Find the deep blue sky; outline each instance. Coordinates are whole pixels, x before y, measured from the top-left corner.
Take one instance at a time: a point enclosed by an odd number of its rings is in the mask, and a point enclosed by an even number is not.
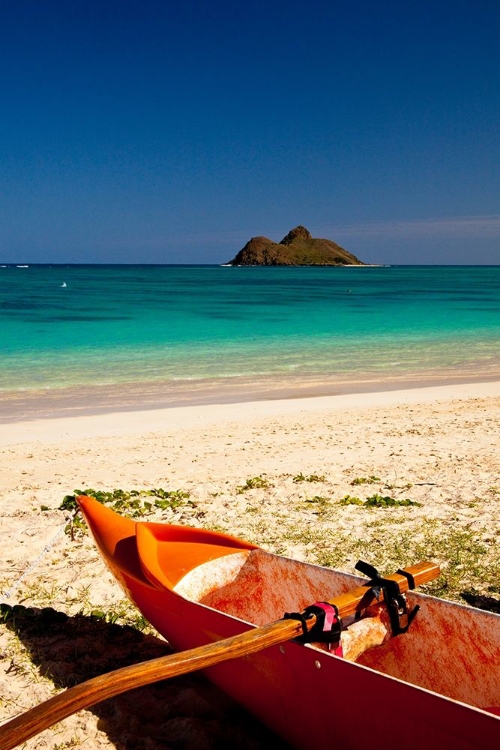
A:
[[[370,263],[500,263],[500,4],[497,0],[341,1],[333,0],[84,0],[0,0],[0,262],[108,262],[221,263],[232,257],[251,236],[264,234],[277,241],[300,222],[316,236],[329,237]]]

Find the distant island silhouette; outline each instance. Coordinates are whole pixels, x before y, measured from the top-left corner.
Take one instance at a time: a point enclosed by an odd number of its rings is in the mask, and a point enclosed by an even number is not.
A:
[[[262,236],[253,237],[246,244],[227,265],[234,266],[328,266],[365,265],[362,261],[333,241],[326,239],[313,238],[308,230],[304,226],[300,225],[293,229],[278,243],[274,242],[266,237]]]

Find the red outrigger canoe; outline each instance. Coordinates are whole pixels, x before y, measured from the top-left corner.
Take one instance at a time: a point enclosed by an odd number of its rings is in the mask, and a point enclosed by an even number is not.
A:
[[[421,607],[408,632],[364,652],[355,663],[335,655],[320,645],[291,642],[206,669],[209,678],[294,747],[307,749],[315,747],[365,748],[378,741],[385,748],[460,750],[500,746],[500,619],[498,615],[412,592],[408,597],[409,604]],[[132,602],[177,651],[213,643],[281,618],[285,612],[300,610],[314,602],[334,598],[367,582],[355,576],[274,555],[236,538],[211,531],[123,518],[93,499],[84,496],[78,501],[104,560]]]

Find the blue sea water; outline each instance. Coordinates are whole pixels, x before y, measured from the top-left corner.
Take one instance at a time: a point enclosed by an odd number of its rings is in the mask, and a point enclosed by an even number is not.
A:
[[[188,381],[247,376],[347,378],[370,374],[384,376],[460,371],[500,375],[500,267],[413,266],[320,268],[239,268],[212,266],[9,265],[0,267],[0,391],[26,391],[101,384]]]

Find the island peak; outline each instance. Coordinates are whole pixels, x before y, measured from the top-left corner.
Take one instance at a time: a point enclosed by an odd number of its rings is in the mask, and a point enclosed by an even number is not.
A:
[[[303,239],[308,240],[313,239],[309,231],[302,225],[299,225],[293,229],[282,239],[280,244],[284,245],[288,245],[292,244],[294,240],[299,239]]]

